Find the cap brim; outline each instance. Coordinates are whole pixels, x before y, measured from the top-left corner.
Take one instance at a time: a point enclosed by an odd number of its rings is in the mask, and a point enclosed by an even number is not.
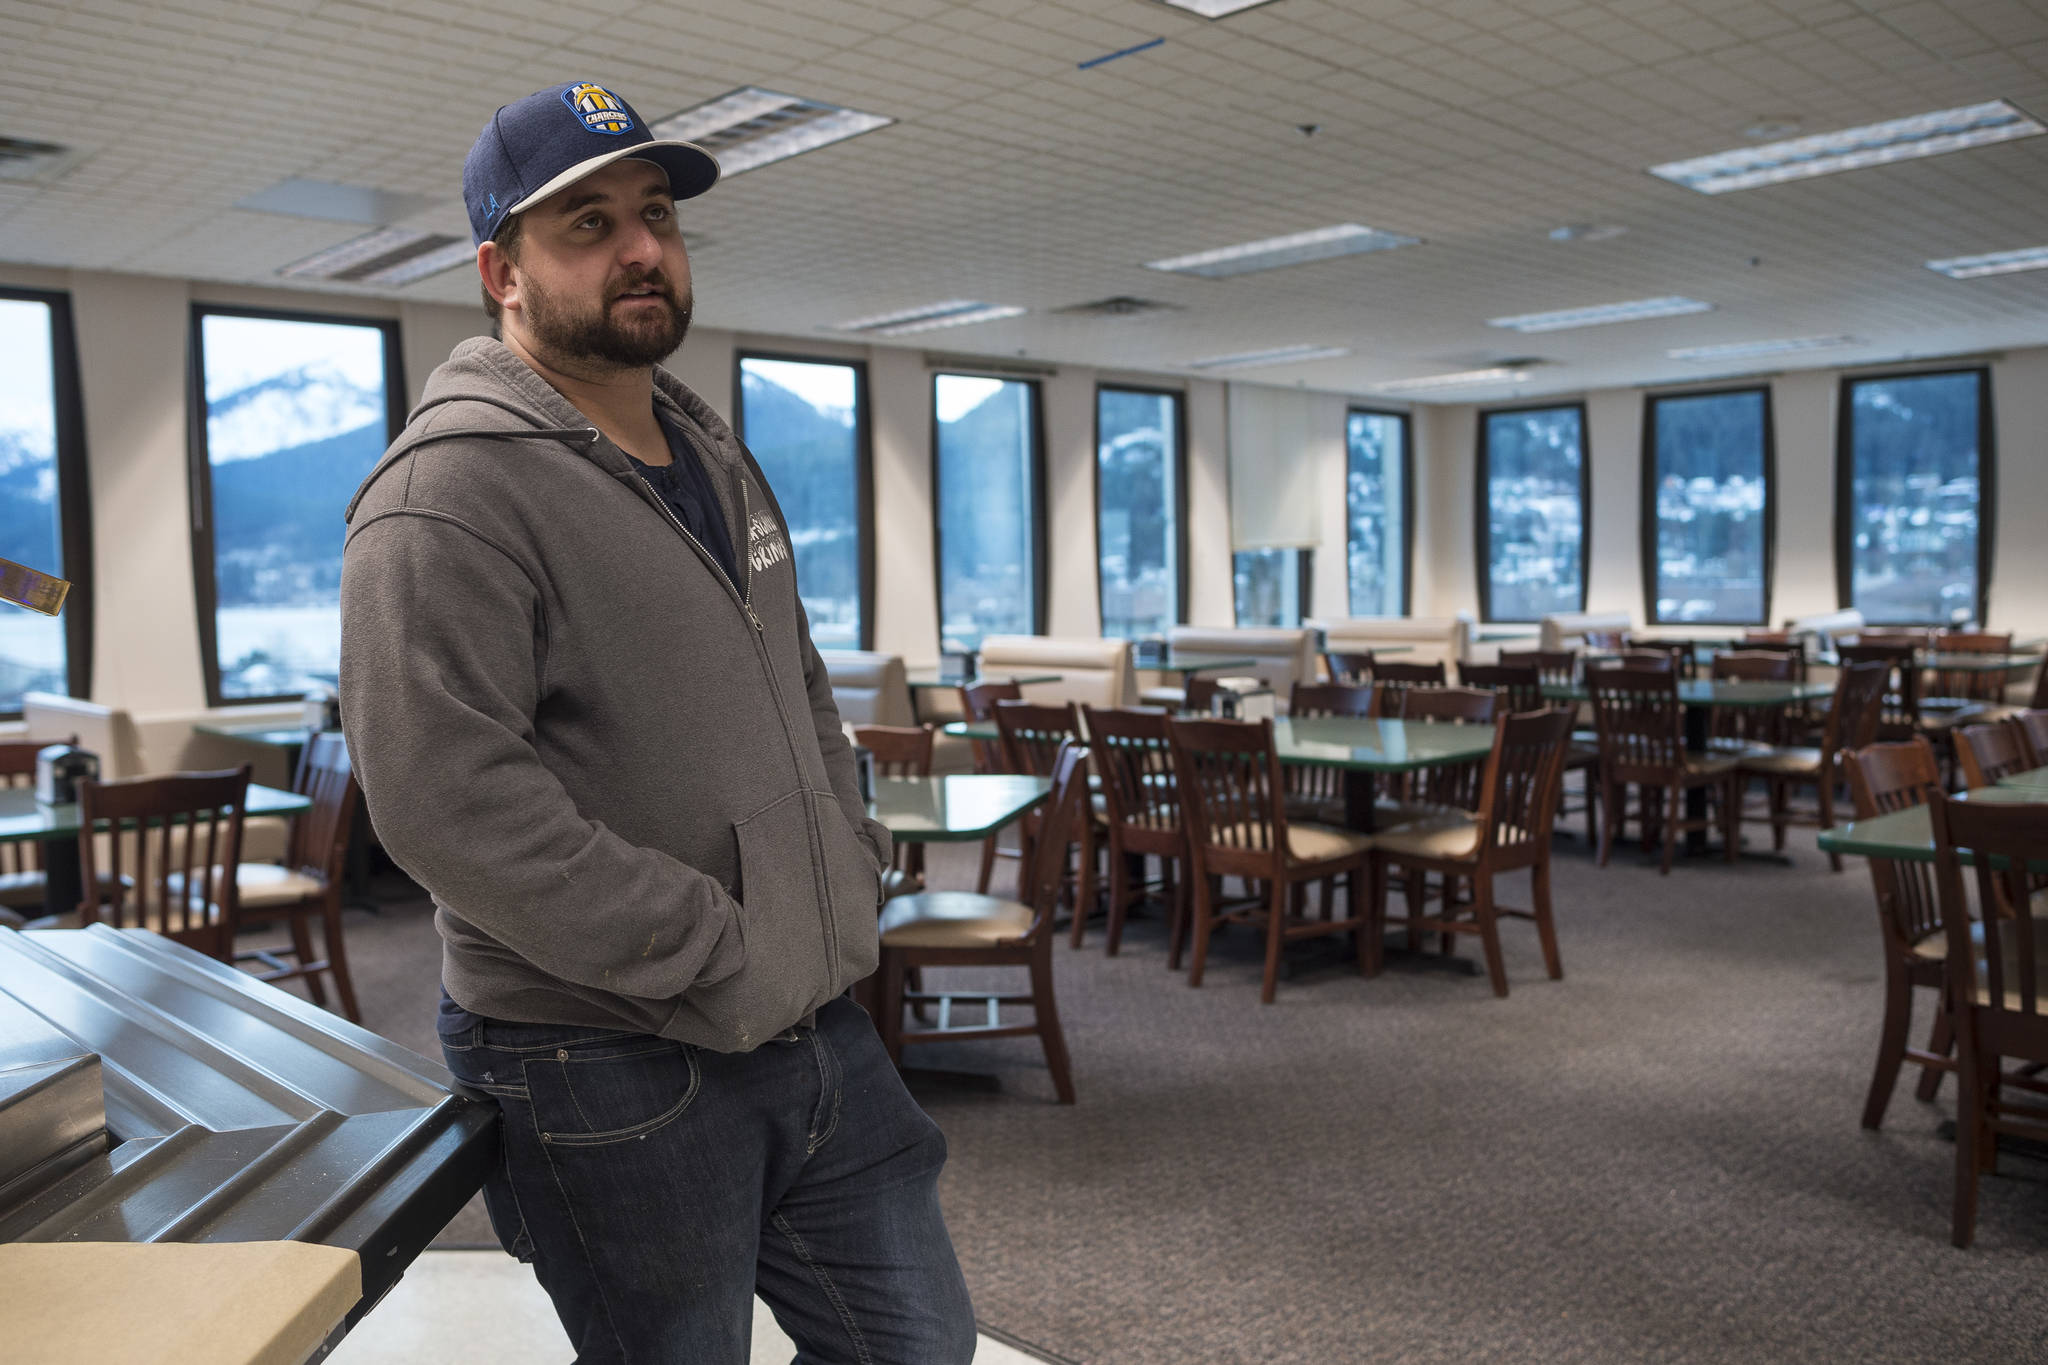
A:
[[[695,197],[708,191],[720,177],[719,163],[709,152],[693,143],[679,140],[656,140],[631,146],[588,159],[564,170],[509,208],[507,217],[524,211],[602,168],[622,159],[641,159],[656,165],[665,171],[669,179],[673,198],[679,201]]]

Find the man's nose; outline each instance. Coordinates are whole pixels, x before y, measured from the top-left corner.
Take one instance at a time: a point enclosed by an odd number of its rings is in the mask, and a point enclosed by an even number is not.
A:
[[[636,219],[618,238],[618,262],[649,270],[659,265],[662,257],[662,245],[652,226],[640,219]]]

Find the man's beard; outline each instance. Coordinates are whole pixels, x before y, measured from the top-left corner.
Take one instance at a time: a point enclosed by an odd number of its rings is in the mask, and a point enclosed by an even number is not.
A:
[[[633,274],[608,286],[605,299],[596,314],[571,315],[556,297],[537,288],[531,278],[523,282],[523,316],[527,328],[540,349],[555,356],[621,368],[640,368],[654,365],[681,347],[691,320],[693,300],[688,291],[680,298],[659,270]],[[613,306],[628,290],[652,284],[663,307],[625,322],[614,317]]]

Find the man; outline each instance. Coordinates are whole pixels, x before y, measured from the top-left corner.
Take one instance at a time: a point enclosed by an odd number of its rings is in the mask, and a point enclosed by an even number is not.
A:
[[[841,993],[874,968],[886,831],[866,817],[831,692],[799,602],[784,522],[758,466],[715,412],[656,363],[682,344],[691,312],[690,278],[674,204],[712,187],[717,162],[691,143],[654,140],[630,105],[602,87],[577,82],[502,107],[471,149],[463,174],[483,291],[504,338],[465,340],[430,378],[420,408],[351,504],[343,572],[343,691],[348,742],[382,841],[433,896],[443,945],[442,1045],[452,1071],[502,1107],[503,1161],[484,1194],[506,1250],[532,1262],[583,1362],[739,1363],[748,1358],[753,1295],[764,1297],[807,1361],[963,1363],[974,1353],[972,1310],[936,1202],[944,1139],[906,1093],[866,1016]]]

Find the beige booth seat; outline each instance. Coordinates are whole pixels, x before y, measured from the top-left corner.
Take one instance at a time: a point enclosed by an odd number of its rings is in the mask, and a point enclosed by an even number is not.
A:
[[[1009,674],[1039,672],[1060,674],[1060,682],[1030,684],[1022,690],[1027,701],[1056,704],[1070,702],[1100,707],[1121,707],[1137,704],[1139,694],[1130,641],[1089,637],[992,635],[982,639],[978,670],[984,678],[1000,678]]]
[[[1277,710],[1284,711],[1294,683],[1316,679],[1317,669],[1313,634],[1309,629],[1204,627],[1184,625],[1172,627],[1168,633],[1169,648],[1175,653],[1253,659],[1253,665],[1236,667],[1221,674],[1204,674],[1209,677],[1254,678],[1274,692]],[[1179,706],[1185,697],[1179,674],[1173,674],[1170,681],[1145,689],[1141,697],[1149,704]]]
[[[1586,636],[1591,632],[1626,631],[1634,628],[1633,618],[1628,612],[1580,612],[1576,613],[1552,613],[1541,618],[1537,648],[1545,651],[1582,650],[1587,647]]]
[[[1308,621],[1308,626],[1323,631],[1325,652],[1360,653],[1388,647],[1401,647],[1408,651],[1391,656],[1394,662],[1427,664],[1441,661],[1454,676],[1456,665],[1471,660],[1473,617],[1467,611],[1451,616],[1427,617],[1402,617],[1380,616],[1334,618]]]
[[[1862,613],[1855,609],[1845,609],[1788,619],[1785,629],[1794,636],[1814,636],[1831,642],[1842,636],[1858,634],[1867,628],[1867,623]]]
[[[862,725],[910,726],[916,722],[903,659],[900,655],[869,651],[821,650],[820,655],[830,676],[834,698],[843,722]]]

